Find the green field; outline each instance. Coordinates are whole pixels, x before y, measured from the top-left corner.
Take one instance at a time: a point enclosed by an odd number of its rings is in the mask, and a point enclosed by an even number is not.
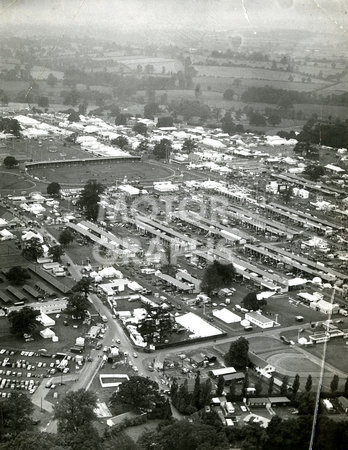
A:
[[[26,179],[26,177],[20,173],[12,172],[8,171],[4,170],[0,170],[0,190],[2,195],[7,194],[12,194],[16,193],[17,194],[24,190],[31,189],[35,187],[35,183],[33,181]]]
[[[165,179],[170,177],[175,173],[172,169],[159,164],[144,162],[115,162],[107,165],[87,164],[83,166],[78,166],[47,168],[35,168],[30,171],[31,175],[50,182],[54,181],[58,182],[62,185],[71,185],[73,186],[85,184],[89,179],[96,179],[106,185],[109,185],[124,181],[125,177],[130,182],[137,180],[141,182],[148,181],[148,182]]]

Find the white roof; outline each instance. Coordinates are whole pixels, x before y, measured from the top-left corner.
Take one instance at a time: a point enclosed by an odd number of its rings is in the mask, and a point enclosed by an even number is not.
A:
[[[190,312],[175,318],[176,322],[178,323],[191,332],[190,338],[193,339],[199,337],[212,336],[222,334],[222,331],[216,328],[198,316]]]
[[[216,317],[224,322],[229,324],[232,323],[236,323],[241,321],[241,317],[236,314],[225,308],[224,308],[220,310],[213,310],[212,314]]]

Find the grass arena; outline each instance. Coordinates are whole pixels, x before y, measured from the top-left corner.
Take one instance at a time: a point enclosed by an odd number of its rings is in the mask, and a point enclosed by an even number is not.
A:
[[[130,184],[135,181],[144,182],[149,182],[167,179],[171,178],[175,174],[174,170],[162,164],[154,162],[146,162],[139,160],[132,160],[132,161],[112,159],[108,160],[97,159],[97,160],[76,161],[76,160],[62,162],[62,164],[58,163],[44,163],[27,165],[27,170],[28,174],[41,180],[48,182],[58,182],[62,185],[69,186],[83,185],[90,179],[95,179],[104,184],[109,185],[124,181],[125,177]]]

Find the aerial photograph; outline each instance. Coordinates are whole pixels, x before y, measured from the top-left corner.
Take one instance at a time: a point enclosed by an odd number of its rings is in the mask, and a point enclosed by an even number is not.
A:
[[[0,450],[348,450],[348,0],[0,0]]]

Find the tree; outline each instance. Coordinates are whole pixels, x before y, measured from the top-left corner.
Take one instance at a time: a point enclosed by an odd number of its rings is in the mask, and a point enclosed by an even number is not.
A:
[[[234,96],[234,90],[230,88],[224,91],[223,98],[225,100],[233,100]]]
[[[15,167],[18,166],[18,162],[16,158],[12,156],[6,156],[4,159],[3,163],[5,167],[10,169]]]
[[[131,376],[128,380],[122,383],[119,387],[118,391],[112,394],[110,401],[111,405],[120,404],[118,403],[129,405],[138,408],[149,408],[154,403],[158,402],[161,397],[158,391],[159,387],[157,383],[151,379],[139,376]]]
[[[263,304],[262,300],[259,301],[257,298],[257,293],[255,292],[250,292],[243,298],[242,303],[244,307],[245,308],[249,310],[255,311],[260,309],[260,308]]]
[[[201,393],[200,402],[201,407],[203,407],[209,404],[211,400],[211,396],[212,386],[211,380],[208,378],[205,382],[201,384],[201,388],[200,395]]]
[[[98,216],[100,196],[104,191],[105,187],[100,183],[95,180],[89,180],[85,185],[78,201],[76,204],[84,210],[87,218],[88,219],[96,220]]]
[[[257,396],[261,395],[263,388],[262,382],[260,378],[256,381],[255,386],[255,393]]]
[[[20,136],[21,127],[17,119],[9,118],[4,117],[6,118],[0,118],[0,131],[2,131],[6,133],[10,133],[17,137],[21,137]]]
[[[32,425],[30,417],[34,410],[33,404],[26,394],[15,390],[12,392],[10,397],[0,402],[0,416],[2,422],[0,428],[0,436],[7,434],[14,436],[25,430],[29,429]]]
[[[229,444],[224,433],[220,433],[216,428],[210,425],[206,425],[201,423],[191,423],[187,421],[181,420],[167,426],[163,427],[157,432],[144,433],[141,437],[139,443],[144,450],[152,450],[154,447],[162,450],[211,450],[209,449],[224,450],[230,448]]]
[[[231,135],[235,134],[237,130],[237,126],[236,125],[233,121],[230,113],[227,112],[224,116],[221,123],[221,127],[223,132]]]
[[[296,374],[293,382],[292,389],[293,394],[296,395],[299,389],[300,385],[300,379],[299,374]]]
[[[281,122],[281,118],[279,114],[275,112],[274,112],[270,114],[267,119],[268,123],[272,125],[272,126],[279,125]]]
[[[55,245],[51,247],[50,248],[48,254],[54,258],[52,259],[56,262],[59,262],[61,259],[61,257],[64,253],[64,251],[61,245]]]
[[[170,158],[171,153],[172,149],[172,144],[170,140],[166,139],[161,139],[161,141],[155,144],[153,151],[153,154],[156,159],[165,159],[169,160]]]
[[[322,176],[325,174],[325,169],[323,166],[311,164],[313,165],[307,165],[304,171],[304,174],[308,176],[312,181],[316,181]]]
[[[97,417],[94,410],[96,408],[97,398],[95,394],[89,391],[82,389],[81,389],[67,393],[58,404],[54,406],[54,417],[58,422],[58,432],[62,434],[75,434],[83,429],[86,430],[91,427],[92,423]]]
[[[249,123],[250,125],[259,126],[266,126],[266,121],[265,117],[261,114],[253,111],[248,114]]]
[[[28,306],[25,306],[19,310],[15,310],[10,312],[7,317],[10,323],[11,334],[12,333],[18,336],[22,336],[27,333],[27,334],[31,334],[35,329],[38,325],[36,318],[40,315],[40,311],[34,309]]]
[[[193,139],[189,138],[187,139],[185,139],[182,146],[182,151],[188,154],[192,153],[193,152],[197,149],[197,144]]]
[[[124,136],[121,135],[111,141],[111,144],[116,146],[122,149],[126,146],[127,146],[129,142],[127,138]]]
[[[71,291],[74,292],[81,293],[79,294],[84,294],[85,299],[88,300],[88,296],[89,294],[92,290],[92,286],[93,280],[92,278],[88,276],[84,276],[78,281],[72,289]]]
[[[143,152],[145,153],[149,152],[149,143],[148,139],[145,139],[141,141],[137,147],[137,151],[139,152]]]
[[[139,122],[133,126],[133,131],[138,134],[141,134],[145,136],[147,135],[147,127],[145,123]]]
[[[338,389],[339,382],[339,378],[337,374],[334,374],[333,378],[330,384],[330,389],[332,393],[335,393]]]
[[[33,260],[37,260],[37,258],[42,257],[43,253],[44,253],[41,240],[37,237],[32,237],[32,238],[25,242],[24,247],[23,254],[28,258]]]
[[[147,103],[144,107],[144,117],[151,120],[154,120],[154,116],[160,112],[160,109],[158,104],[153,102],[149,103]]]
[[[310,392],[312,388],[312,376],[309,374],[307,378],[305,386],[305,390],[306,392]]]
[[[37,103],[39,107],[46,108],[49,106],[49,100],[47,96],[40,96]]]
[[[173,118],[170,116],[165,116],[167,117],[162,117],[158,118],[157,125],[158,128],[165,127],[173,127],[174,123],[173,122]]]
[[[52,73],[50,73],[47,78],[47,83],[50,87],[54,87],[57,84],[58,80]]]
[[[248,352],[249,350],[249,344],[248,340],[243,337],[239,337],[236,341],[233,341],[230,345],[229,351],[225,355],[225,360],[227,364],[234,367],[239,370],[244,370],[249,362]]]
[[[315,407],[315,393],[308,391],[304,391],[306,392],[302,392],[299,396],[298,403],[298,410],[300,415],[313,415]]]
[[[75,292],[77,293],[71,293],[68,297],[66,309],[66,312],[77,318],[84,320],[86,318],[88,309],[89,307],[89,301],[81,293]]]
[[[284,376],[282,382],[282,384],[280,388],[280,394],[284,396],[287,395],[288,389],[288,380],[289,382],[288,376]]]
[[[49,195],[58,196],[60,193],[61,187],[59,183],[57,182],[51,182],[47,187],[47,194]]]
[[[197,371],[195,379],[194,389],[192,397],[192,404],[198,409],[200,409],[201,386],[200,377],[200,371]]]
[[[217,397],[221,396],[224,390],[225,383],[224,379],[222,375],[219,375],[217,383],[216,395],[219,396]]]
[[[28,279],[30,279],[30,276],[28,270],[19,266],[15,266],[11,268],[10,268],[6,275],[6,277],[11,284],[16,285],[22,285]]]
[[[247,394],[247,390],[249,386],[249,374],[247,370],[245,373],[245,374],[242,386],[242,395],[245,397]]]
[[[115,124],[116,126],[127,125],[128,117],[128,115],[127,114],[119,113],[116,116],[115,120]]]
[[[270,379],[269,378],[268,394],[268,395],[272,395],[274,387],[274,377],[273,372]]]
[[[69,450],[72,448],[64,445],[62,437],[54,434],[44,432],[36,431],[30,431],[26,430],[21,432],[15,436],[11,437],[11,440],[3,443],[1,449],[4,450]]]
[[[69,229],[67,228],[63,230],[62,231],[59,236],[58,240],[62,246],[66,247],[67,246],[72,242],[74,241],[74,235],[72,231]]]
[[[201,290],[209,296],[215,291],[225,287],[230,287],[234,281],[235,275],[235,269],[233,264],[223,264],[216,260],[205,269],[201,283]]]
[[[71,122],[79,122],[80,120],[80,114],[78,112],[74,111],[73,111],[69,114],[68,119],[68,121]]]

